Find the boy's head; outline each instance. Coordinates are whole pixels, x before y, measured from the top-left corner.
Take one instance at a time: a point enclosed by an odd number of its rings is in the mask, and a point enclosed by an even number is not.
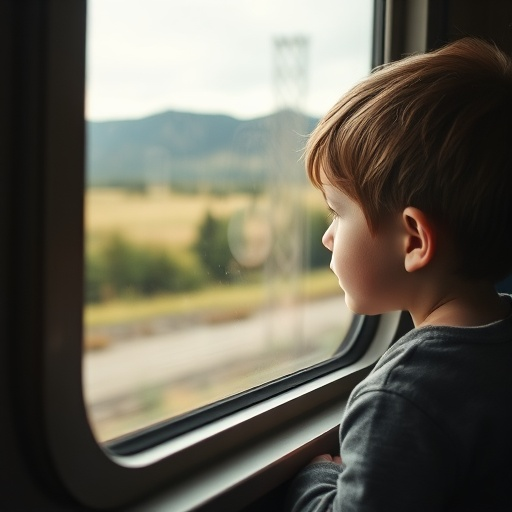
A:
[[[306,151],[306,166],[312,182],[321,189],[326,181],[358,203],[372,233],[376,233],[387,216],[401,212],[409,206],[419,209],[452,241],[458,263],[458,271],[466,277],[497,280],[510,272],[512,265],[512,61],[492,44],[470,38],[460,40],[434,52],[410,57],[379,69],[345,95],[321,121],[309,139]]]

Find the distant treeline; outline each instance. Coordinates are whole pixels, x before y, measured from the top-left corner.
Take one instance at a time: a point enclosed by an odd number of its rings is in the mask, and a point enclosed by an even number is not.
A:
[[[147,183],[135,181],[114,181],[103,184],[99,189],[109,189],[122,190],[127,193],[132,194],[146,194],[152,189],[158,188],[167,190],[173,193],[181,194],[194,195],[207,192],[210,195],[218,197],[227,196],[231,194],[246,194],[252,196],[258,196],[264,193],[267,187],[263,184],[254,182],[242,183],[219,181],[211,182],[192,180],[190,181],[180,181],[170,184],[148,185]],[[89,187],[93,190],[97,187]]]
[[[148,247],[136,244],[115,233],[106,238],[96,251],[88,251],[86,258],[85,301],[89,303],[105,302],[115,298],[152,296],[157,294],[172,293],[195,290],[213,283],[229,283],[240,279],[243,274],[261,271],[262,267],[249,269],[242,268],[232,255],[228,238],[228,220],[224,218],[217,218],[207,212],[198,230],[196,240],[190,248],[189,256],[174,254],[162,247]],[[322,211],[314,210],[307,213],[309,236],[304,238],[303,243],[305,270],[326,266],[330,260],[330,253],[321,245],[321,238],[327,226],[326,216]]]

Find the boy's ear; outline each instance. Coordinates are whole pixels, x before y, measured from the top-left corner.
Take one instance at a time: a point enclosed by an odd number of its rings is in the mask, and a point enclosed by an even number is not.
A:
[[[421,210],[413,207],[406,207],[403,212],[402,217],[405,230],[405,252],[404,256],[405,270],[408,272],[413,272],[425,267],[432,259],[435,253],[436,245],[436,232],[433,224],[425,215]]]

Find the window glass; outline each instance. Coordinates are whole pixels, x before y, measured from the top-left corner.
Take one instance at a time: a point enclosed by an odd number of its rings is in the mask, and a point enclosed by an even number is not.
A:
[[[329,266],[330,255],[320,242],[328,221],[321,194],[308,184],[300,157],[308,131],[345,90],[369,72],[371,57],[372,1],[330,0],[187,0],[89,0],[88,9],[86,113],[87,133],[87,183],[85,203],[84,391],[92,426],[99,441],[108,440],[164,419],[171,418],[331,358],[343,342],[352,318]]]

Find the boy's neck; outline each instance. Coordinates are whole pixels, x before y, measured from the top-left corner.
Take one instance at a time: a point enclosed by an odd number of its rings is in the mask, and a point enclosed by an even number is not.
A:
[[[511,307],[509,302],[502,299],[496,291],[492,283],[484,281],[469,281],[457,279],[452,279],[435,289],[425,290],[424,300],[420,301],[410,312],[416,327],[431,325],[439,326],[444,325],[448,326],[469,327],[484,325],[503,319],[511,313]]]

